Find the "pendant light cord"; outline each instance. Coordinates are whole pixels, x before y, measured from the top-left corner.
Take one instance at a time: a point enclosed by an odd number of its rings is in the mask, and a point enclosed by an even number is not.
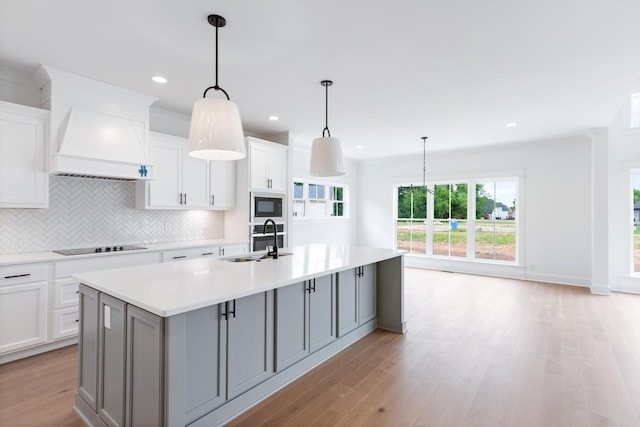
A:
[[[219,26],[215,26],[215,85],[209,87],[204,91],[203,98],[205,98],[209,90],[213,89],[217,91],[221,91],[226,96],[227,100],[230,100],[228,93],[222,88],[218,85],[218,30]]]
[[[328,137],[331,137],[330,132],[328,126],[328,87],[333,84],[332,83],[331,81],[324,81],[320,83],[325,87],[325,127],[323,130],[322,136],[325,137],[325,130],[326,132]]]

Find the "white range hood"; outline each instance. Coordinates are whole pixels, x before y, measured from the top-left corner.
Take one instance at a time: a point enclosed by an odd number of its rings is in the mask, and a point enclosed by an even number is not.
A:
[[[124,180],[144,180],[153,178],[153,166],[149,160],[148,130],[149,126],[149,106],[157,99],[152,97],[65,72],[49,66],[41,66],[34,75],[42,85],[42,107],[51,111],[50,120],[50,174]]]

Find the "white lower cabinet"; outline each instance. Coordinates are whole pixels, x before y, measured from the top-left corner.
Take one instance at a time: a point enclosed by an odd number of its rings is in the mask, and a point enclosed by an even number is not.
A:
[[[47,264],[24,264],[14,266],[0,267],[0,354],[17,350],[45,342],[47,338],[46,330],[47,320]]]
[[[288,367],[336,339],[336,331],[335,312],[336,304],[334,276],[329,275],[285,287],[279,288],[275,291],[275,371],[280,371]]]
[[[342,336],[350,332],[359,326],[376,317],[376,291],[375,264],[371,264],[338,273],[337,288],[337,316],[338,336]]]
[[[51,339],[57,339],[64,338],[76,335],[78,333],[79,311],[78,307],[69,307],[67,308],[53,310],[52,315],[52,329],[51,327],[52,334]]]

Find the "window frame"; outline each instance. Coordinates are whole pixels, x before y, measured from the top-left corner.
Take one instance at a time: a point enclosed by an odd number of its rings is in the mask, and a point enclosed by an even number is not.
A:
[[[426,258],[453,261],[468,261],[476,263],[481,263],[514,266],[521,266],[524,261],[522,224],[524,223],[523,204],[524,171],[510,171],[498,174],[483,174],[464,176],[456,176],[444,177],[428,181],[426,185],[430,191],[427,195],[427,213],[426,224],[425,253],[409,252],[406,256],[414,256],[418,258]],[[490,182],[515,182],[515,188],[515,234],[515,259],[511,261],[481,258],[476,258],[475,248],[476,244],[476,235],[475,231],[476,215],[476,184]],[[445,255],[433,255],[434,189],[435,185],[449,185],[467,184],[467,257],[461,257]],[[393,230],[394,249],[398,249],[398,220],[408,220],[408,218],[398,218],[398,188],[403,187],[422,187],[422,183],[399,183],[394,185],[393,192],[393,219],[394,223]]]
[[[295,189],[296,184],[303,184],[303,190],[302,198],[295,198],[295,193],[292,199],[292,217],[294,221],[332,221],[349,219],[349,187],[347,184],[330,181],[321,181],[312,179],[298,178],[293,178],[293,188]],[[310,207],[312,203],[318,203],[322,201],[325,205],[325,215],[321,216],[309,216],[308,214],[312,211]],[[309,196],[309,185],[321,186],[324,187],[324,198],[320,199],[316,198],[311,199]],[[304,216],[295,215],[296,212],[293,205],[297,201],[303,201]],[[337,188],[342,188],[342,200],[335,200],[333,194]],[[339,216],[333,215],[336,204],[341,204],[343,215]]]

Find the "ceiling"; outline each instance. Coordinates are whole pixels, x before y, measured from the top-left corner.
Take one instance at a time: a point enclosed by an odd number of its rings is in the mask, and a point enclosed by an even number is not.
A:
[[[214,82],[214,29],[206,21],[207,14],[219,14],[227,18],[227,25],[219,31],[219,83],[239,106],[245,130],[263,134],[290,130],[296,145],[309,148],[312,139],[321,135],[324,124],[324,90],[319,81],[330,78],[335,83],[329,90],[329,127],[332,135],[341,138],[346,156],[363,159],[422,152],[422,136],[429,136],[428,150],[445,150],[524,141],[576,134],[590,128],[608,125],[640,76],[640,57],[638,53],[640,2],[601,0],[507,0],[441,1],[313,0],[301,1],[223,0],[93,0],[0,0],[0,65],[30,75],[40,63],[157,97],[156,106],[189,115],[193,102]],[[149,80],[158,73],[169,81],[163,86]],[[269,114],[281,117],[279,121],[268,121]],[[504,126],[517,121],[517,127]]]

